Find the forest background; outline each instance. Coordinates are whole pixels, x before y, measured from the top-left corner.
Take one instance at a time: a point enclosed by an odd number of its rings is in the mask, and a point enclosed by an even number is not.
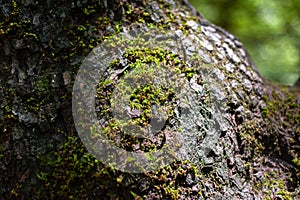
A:
[[[189,0],[189,2],[209,21],[225,29],[234,35],[239,38],[249,52],[263,77],[287,85],[292,85],[296,82],[300,75],[300,7],[299,0],[287,0],[283,1],[275,0]]]

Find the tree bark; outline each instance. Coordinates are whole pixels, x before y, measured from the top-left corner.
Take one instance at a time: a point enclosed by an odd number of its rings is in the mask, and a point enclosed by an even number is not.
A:
[[[207,21],[185,1],[170,0],[164,1],[140,0],[88,1],[84,0],[74,1],[34,1],[30,0],[10,1],[2,0],[1,4],[0,23],[0,108],[0,199],[202,199],[256,199],[269,198],[296,199],[300,196],[300,93],[296,88],[282,86],[263,79],[242,44],[233,35]],[[207,144],[202,144],[202,148],[210,150],[204,156],[194,152],[187,152],[188,157],[194,154],[194,160],[179,159],[159,170],[137,174],[120,171],[113,167],[105,165],[89,153],[77,133],[72,115],[72,92],[77,73],[84,59],[94,48],[113,36],[127,31],[148,30],[151,26],[159,30],[185,35],[190,48],[196,46],[201,58],[196,64],[183,60],[180,70],[190,85],[196,76],[202,78],[198,86],[204,87],[206,81],[214,84],[210,84],[211,90],[215,86],[217,91],[221,90],[223,115],[226,122],[219,122],[217,144],[211,147]],[[126,57],[124,66],[137,63],[138,59],[146,63],[143,59],[149,52],[141,50]],[[168,53],[160,58],[159,62],[170,63],[175,62]],[[197,133],[191,131],[192,140],[200,143]],[[156,59],[159,55],[151,51],[151,56]],[[132,150],[132,146],[125,144],[126,149]],[[183,46],[183,52],[187,51],[188,46]],[[205,79],[208,69],[210,78]],[[108,88],[102,88],[104,92],[108,93]],[[202,107],[208,99],[204,98]],[[116,67],[121,67],[119,62]]]

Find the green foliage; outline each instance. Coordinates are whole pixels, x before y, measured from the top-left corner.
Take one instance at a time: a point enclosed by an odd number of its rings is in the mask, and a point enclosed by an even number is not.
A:
[[[264,77],[284,84],[291,85],[296,81],[300,74],[300,62],[299,58],[300,50],[299,42],[300,34],[300,3],[296,0],[281,1],[271,0],[238,0],[234,1],[228,0],[190,0],[190,3],[194,5],[200,12],[206,18],[217,25],[222,27],[235,35],[243,42],[250,53],[260,72]]]

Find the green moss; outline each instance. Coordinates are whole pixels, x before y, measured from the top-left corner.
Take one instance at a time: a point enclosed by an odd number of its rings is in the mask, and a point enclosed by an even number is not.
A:
[[[74,73],[79,68],[82,58],[107,37],[113,34],[121,32],[124,24],[133,22],[144,23],[162,28],[169,26],[162,24],[151,24],[150,12],[124,3],[126,18],[130,20],[129,22],[120,21],[112,22],[110,13],[98,12],[101,7],[93,3],[85,3],[77,13],[79,19],[70,22],[68,14],[72,15],[71,11],[66,8],[66,17],[62,17],[60,24],[51,24],[50,36],[49,41],[41,41],[45,33],[38,30],[31,20],[23,20],[22,5],[13,0],[13,9],[10,17],[0,22],[0,35],[7,37],[12,40],[17,39],[24,39],[25,48],[24,52],[29,51],[35,46],[40,50],[40,60],[43,64],[37,65],[40,69],[38,78],[32,77],[32,83],[36,83],[28,98],[18,102],[24,107],[26,112],[33,112],[40,119],[45,119],[44,110],[45,106],[52,105],[56,88],[52,88],[47,75],[54,71],[53,66],[62,66],[62,69],[71,69]],[[118,172],[113,167],[106,167],[99,163],[92,155],[88,153],[74,132],[63,133],[56,127],[54,134],[72,135],[56,149],[52,151],[45,147],[42,148],[51,151],[37,156],[37,163],[42,164],[36,172],[36,176],[42,184],[32,184],[32,188],[41,187],[41,191],[35,191],[36,198],[47,196],[51,199],[88,199],[91,195],[91,191],[97,191],[97,196],[106,197],[112,197],[120,191],[127,191],[131,186],[130,197],[137,198],[143,196],[143,191],[133,187],[132,175]],[[167,198],[174,199],[183,193],[176,177],[176,171],[180,164],[169,168],[170,172],[163,171],[155,175],[153,174],[141,175],[146,180],[145,184]],[[176,67],[187,77],[192,77],[192,70],[181,71],[180,61],[176,56],[159,49],[153,50],[142,50],[136,49],[123,56],[130,61],[131,69],[136,68],[138,64],[151,62],[162,63]],[[147,121],[150,103],[163,103],[171,96],[172,91],[154,88],[149,84],[136,90],[132,95],[132,107],[142,106],[143,111],[142,121]],[[13,103],[16,95],[14,89],[7,89],[5,96],[5,116],[4,123],[0,123],[0,129],[7,133],[13,133],[10,129],[14,128],[16,118],[12,113]],[[11,191],[11,197],[21,198],[22,184],[16,184]],[[61,13],[55,10],[47,10],[50,22],[52,17],[59,18]],[[59,37],[64,37],[69,40],[59,47],[54,44]],[[117,130],[117,126],[112,121],[110,127],[112,132]],[[108,89],[112,83],[106,80],[103,85]],[[182,176],[190,170],[181,170],[177,173]],[[63,94],[60,100],[66,98],[64,91],[60,90]],[[109,114],[109,108],[101,114],[105,115]],[[175,19],[175,15],[170,12],[171,20]],[[160,1],[163,6],[168,7],[164,1]],[[135,180],[139,181],[141,177],[135,176]],[[106,100],[110,96],[105,94]],[[175,180],[167,182],[170,178]],[[57,29],[62,26],[62,30]],[[7,69],[9,74],[11,69]],[[150,101],[145,99],[149,97]]]
[[[97,12],[96,8],[93,7],[95,6],[88,6],[85,8],[83,8],[83,13],[88,16],[92,14],[92,13],[96,13]]]
[[[125,52],[122,59],[124,59],[129,67],[128,69],[118,75],[119,79],[114,81],[109,80],[109,78],[100,80],[97,89],[96,107],[98,111],[97,116],[102,119],[106,119],[109,122],[104,129],[107,136],[113,141],[117,138],[122,138],[118,143],[123,148],[130,150],[136,145],[144,140],[128,135],[122,131],[122,127],[137,125],[141,127],[141,131],[147,131],[147,129],[143,128],[148,126],[151,120],[151,109],[153,105],[163,105],[167,108],[166,113],[169,117],[173,115],[174,106],[170,102],[174,101],[175,91],[170,87],[158,87],[151,81],[157,72],[157,71],[166,69],[172,71],[177,75],[182,77],[191,78],[196,72],[194,68],[188,67],[181,61],[179,56],[166,51],[157,47],[151,49],[147,48],[128,48]],[[112,91],[116,90],[116,86],[118,97],[115,97],[116,100],[122,99],[127,95],[129,100],[128,104],[131,110],[137,110],[141,112],[139,116],[136,116],[133,120],[129,122],[121,120],[112,119],[111,106],[117,104],[111,100]],[[145,84],[132,89],[126,85],[126,80],[120,77],[124,76],[132,82],[145,82]],[[109,71],[118,70],[120,67],[120,60],[115,60],[110,65]],[[149,141],[147,147],[147,151],[155,149],[157,144],[155,144]],[[130,41],[129,40],[130,44],[129,46],[141,46]],[[126,40],[122,41],[120,40],[120,45],[127,42]],[[150,66],[154,64],[156,68]],[[171,85],[175,83],[167,83]],[[143,40],[138,42],[144,42]],[[118,43],[118,40],[114,45]]]
[[[262,109],[262,113],[265,121],[266,121],[267,129],[271,138],[276,138],[279,132],[283,135],[289,135],[289,142],[293,147],[298,141],[297,136],[300,132],[300,104],[298,103],[299,99],[298,95],[293,95],[287,88],[283,87],[281,90],[277,88],[273,90],[270,96],[265,96],[264,99],[266,103],[266,107]],[[289,149],[289,153],[294,158],[291,160],[298,160],[300,155],[291,149]],[[291,127],[291,134],[287,132],[286,133],[280,128],[282,127],[286,131],[286,128]],[[271,122],[273,121],[280,121],[280,127]],[[280,148],[286,148],[285,146]]]
[[[153,192],[161,198],[173,199],[177,199],[184,194],[189,193],[189,188],[182,187],[181,183],[189,173],[192,177],[199,176],[196,167],[192,165],[187,161],[178,161],[155,172],[146,172],[145,174],[133,175],[116,171],[114,168],[105,166],[99,162],[90,154],[86,151],[82,143],[74,137],[69,137],[67,141],[51,156],[38,157],[42,165],[42,171],[36,172],[37,177],[45,187],[46,191],[40,191],[35,194],[41,196],[45,192],[53,199],[61,198],[74,199],[87,199],[91,196],[90,191],[94,191],[96,195],[105,198],[122,197],[122,195],[136,199],[144,199],[145,191],[141,191],[138,185],[134,186],[133,183],[143,183],[145,188],[152,188],[149,192]],[[131,189],[127,190],[129,186]]]
[[[185,161],[178,161],[156,172],[141,174],[137,176],[119,172],[112,167],[107,167],[98,162],[92,155],[88,153],[75,133],[70,132],[63,135],[74,135],[52,152],[46,155],[39,155],[39,162],[42,168],[35,174],[46,192],[41,190],[36,193],[37,198],[42,197],[46,194],[52,199],[88,199],[91,195],[91,191],[97,192],[97,196],[113,198],[125,191],[129,193],[126,197],[138,199],[145,198],[144,194],[153,192],[161,198],[170,199],[177,199],[183,194],[190,194],[190,187],[182,184],[188,173],[196,176],[200,176],[196,168]],[[10,19],[0,22],[0,35],[11,35],[11,38],[22,38],[30,45],[32,40],[42,49],[41,59],[47,67],[58,65],[75,71],[79,68],[82,58],[92,49],[111,35],[121,32],[124,25],[130,24],[134,22],[139,25],[145,23],[148,27],[167,28],[174,27],[186,33],[191,29],[186,22],[190,20],[199,20],[191,16],[181,17],[172,11],[172,5],[162,0],[158,3],[162,9],[164,20],[161,24],[152,23],[150,10],[141,9],[125,2],[117,9],[121,10],[124,8],[125,14],[120,21],[113,22],[108,13],[98,12],[100,7],[88,5],[84,5],[82,10],[77,13],[80,18],[75,25],[69,22],[67,17],[62,20],[64,36],[70,40],[60,49],[55,49],[51,45],[59,33],[52,31],[50,41],[46,42],[51,47],[43,48],[44,43],[39,40],[39,33],[36,33],[30,21],[21,21],[19,5],[13,0],[13,11]],[[134,48],[123,55],[123,59],[127,60],[130,68],[119,75],[119,78],[133,70],[140,69],[140,73],[144,72],[142,66],[151,63],[161,64],[171,68],[175,72],[189,79],[196,73],[195,67],[187,67],[178,56],[159,48],[147,49]],[[145,126],[149,124],[150,114],[150,109],[153,104],[165,104],[173,95],[174,91],[164,88],[158,88],[150,83],[134,89],[131,94],[130,103],[131,109],[137,108],[142,110],[141,116],[136,118],[137,123]],[[271,98],[266,96],[267,106],[262,112],[266,118],[280,116],[277,112],[286,109],[287,113],[284,126],[299,126],[295,130],[299,133],[300,116],[299,111],[299,105],[294,101],[295,97],[287,98],[282,104],[278,94]],[[101,118],[105,116],[109,123],[105,130],[112,139],[121,131],[116,121],[110,119],[111,115],[111,103],[110,99],[113,88],[118,83],[108,79],[100,81],[97,91],[97,100],[104,100],[103,105],[98,102],[98,106],[102,106],[98,114]],[[38,113],[45,104],[52,103],[52,91],[47,77],[39,76],[32,97],[25,100],[22,104],[28,112]],[[253,120],[245,125],[241,132],[241,136],[255,155],[261,155],[264,149],[260,136],[261,132],[259,123]],[[15,97],[13,88],[5,96],[5,123],[0,123],[0,130],[11,133],[9,129],[13,128],[16,118],[12,113],[12,108]],[[270,179],[263,184],[269,187],[276,186],[280,188],[278,195],[287,196],[288,192],[282,186],[282,181]],[[129,147],[140,141],[124,135],[121,142]],[[15,198],[20,198],[21,184],[16,184],[11,193]],[[299,157],[298,152],[291,152],[294,164],[299,167]],[[111,62],[111,69],[120,69],[120,61]],[[213,181],[218,179],[214,172],[209,175]],[[48,75],[50,67],[40,73]],[[271,133],[277,131],[270,126]],[[294,139],[291,143],[296,144],[298,140]],[[133,48],[140,45],[132,43]],[[61,98],[66,100],[66,93]],[[212,184],[220,185],[219,181]],[[54,16],[56,11],[50,11]],[[156,148],[150,145],[146,148]],[[128,162],[134,161],[129,157]],[[0,159],[4,156],[0,152]],[[142,192],[139,186],[144,187]],[[232,73],[232,78],[237,78]],[[174,114],[170,111],[169,115]],[[8,73],[12,70],[8,69]]]
[[[135,118],[139,125],[146,126],[147,126],[150,121],[151,117],[150,115],[151,113],[151,109],[152,105],[156,104],[159,105],[163,105],[167,100],[171,99],[174,94],[170,89],[166,90],[166,88],[157,88],[152,84],[150,83],[145,85],[141,87],[135,88],[130,98],[130,102],[129,103],[132,110],[137,109],[142,110],[140,117]]]
[[[133,13],[133,10],[131,5],[127,4],[126,5],[125,7],[127,8],[125,12],[127,12],[125,13],[129,15]]]
[[[280,179],[278,173],[275,171],[274,171],[270,173],[265,173],[263,179],[264,180],[263,182],[256,185],[256,188],[257,190],[262,192],[264,197],[263,199],[265,200],[269,200],[273,199],[270,197],[275,197],[280,198],[286,200],[292,200],[295,195],[294,193],[289,191],[286,189],[286,185],[284,181]]]
[[[4,157],[3,150],[3,146],[0,145],[0,160]],[[1,179],[0,178],[0,180],[1,180]]]
[[[240,130],[239,134],[243,142],[243,144],[241,144],[241,148],[243,149],[243,152],[254,157],[261,157],[265,149],[265,145],[264,144],[262,140],[261,142],[261,136],[264,130],[263,129],[261,126],[261,124],[255,119],[252,120],[247,122],[244,122]]]
[[[45,77],[43,77],[37,81],[36,85],[38,92],[40,92],[41,95],[47,95],[45,94],[49,93],[49,82],[47,78]]]
[[[68,198],[79,199],[80,197],[87,198],[87,189],[91,187],[90,182],[95,178],[101,177],[102,174],[109,174],[109,171],[105,171],[107,168],[94,172],[95,169],[99,168],[100,164],[92,155],[88,154],[83,145],[83,144],[73,137],[69,137],[67,142],[62,145],[61,146],[58,151],[54,153],[54,157],[52,156],[46,156],[40,159],[45,170],[36,173],[39,180],[43,182],[46,187],[51,198],[63,197]],[[77,185],[77,181],[82,182],[81,180],[85,180],[87,182],[81,184],[87,188],[81,188],[81,185]]]

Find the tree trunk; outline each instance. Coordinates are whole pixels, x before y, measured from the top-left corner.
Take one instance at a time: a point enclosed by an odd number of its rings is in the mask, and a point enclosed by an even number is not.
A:
[[[242,44],[231,34],[208,22],[185,1],[162,0],[67,1],[34,1],[30,0],[14,1],[1,1],[0,25],[0,108],[0,199],[202,199],[257,199],[268,198],[297,199],[300,195],[300,95],[296,88],[281,86],[263,79]],[[181,156],[160,168],[136,173],[102,162],[87,146],[73,121],[74,107],[72,112],[72,91],[74,99],[76,76],[86,56],[96,47],[105,44],[112,48],[111,52],[104,50],[113,63],[107,63],[109,69],[97,88],[96,108],[99,121],[104,119],[108,137],[123,149],[132,152],[155,152],[178,134],[183,141],[179,149]],[[123,76],[134,78],[130,73],[142,65],[152,63],[163,64],[171,73],[177,71],[185,86],[180,92],[182,98],[191,99],[187,104],[183,105],[183,100],[173,97],[176,91],[162,88],[165,96],[155,92],[150,83],[146,83],[148,90],[144,87],[134,90],[137,104],[126,112],[137,122],[145,126],[152,123],[147,112],[154,103],[170,105],[171,109],[164,129],[147,140],[120,134],[120,127],[114,128],[111,119],[113,104],[110,99],[114,94],[111,90],[116,88]],[[163,36],[161,45],[151,44],[146,41],[130,44],[139,35],[159,43],[159,37]],[[123,42],[132,47],[124,54]],[[173,41],[178,42],[175,46],[178,50],[169,48]],[[173,36],[178,38],[168,43],[166,39]],[[206,127],[214,124],[213,130]],[[117,156],[121,163],[123,158]],[[120,41],[121,36],[126,38]]]

